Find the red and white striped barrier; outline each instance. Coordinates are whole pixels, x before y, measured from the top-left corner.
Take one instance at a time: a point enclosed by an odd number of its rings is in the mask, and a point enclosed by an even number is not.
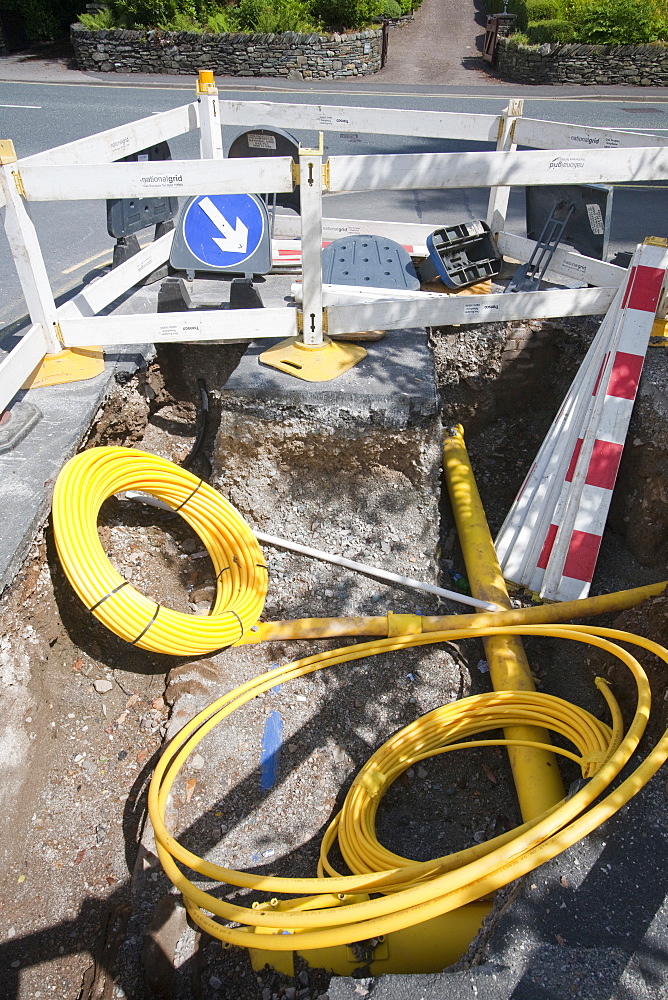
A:
[[[552,600],[570,600],[587,596],[592,579],[651,330],[666,280],[668,246],[664,240],[649,240],[637,248],[630,265],[628,276],[621,286],[540,449],[534,463],[496,539],[497,554],[506,579]]]

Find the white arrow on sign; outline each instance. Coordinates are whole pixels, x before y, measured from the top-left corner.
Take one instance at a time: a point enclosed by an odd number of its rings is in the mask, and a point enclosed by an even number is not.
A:
[[[245,253],[247,248],[248,238],[248,229],[238,217],[234,229],[207,195],[199,204],[201,208],[221,233],[223,238],[212,238],[222,252]]]

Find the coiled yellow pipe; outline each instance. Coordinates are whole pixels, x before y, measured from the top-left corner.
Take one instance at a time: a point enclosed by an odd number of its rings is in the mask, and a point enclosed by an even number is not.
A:
[[[169,461],[134,449],[106,447],[89,449],[72,458],[61,471],[55,485],[52,510],[54,535],[58,555],[71,585],[86,607],[109,629],[132,644],[148,650],[183,656],[197,656],[229,645],[242,638],[260,617],[267,590],[267,571],[263,554],[251,529],[234,507],[202,480]],[[128,583],[112,565],[102,547],[97,530],[98,513],[106,498],[125,490],[143,490],[177,510],[199,536],[213,563],[217,589],[215,602],[209,616],[186,615],[155,603]]]
[[[311,656],[276,669],[244,684],[205,709],[180,731],[159,760],[149,788],[149,811],[155,832],[158,855],[169,878],[182,893],[190,916],[202,929],[227,943],[270,951],[291,951],[334,946],[364,940],[417,924],[485,896],[563,851],[609,818],[647,782],[668,756],[668,736],[664,736],[637,769],[607,796],[595,804],[632,755],[644,731],[649,716],[651,696],[646,676],[637,659],[610,639],[642,646],[668,663],[668,652],[653,641],[615,630],[589,627],[522,626],[504,629],[480,628],[382,639]],[[499,634],[552,636],[589,643],[618,657],[629,668],[638,688],[637,707],[627,732],[621,739],[621,717],[613,698],[606,693],[614,724],[609,728],[578,707],[537,692],[503,692],[462,700],[421,718],[395,736],[371,758],[354,783],[341,813],[329,827],[322,846],[320,872],[327,871],[330,877],[292,879],[239,872],[202,860],[177,842],[165,827],[164,811],[172,784],[190,753],[216,725],[250,699],[278,684],[335,664],[418,645]],[[594,772],[583,789],[512,832],[452,856],[419,863],[388,853],[376,840],[372,823],[380,799],[396,776],[418,759],[457,747],[463,736],[508,724],[535,724],[563,734],[574,743],[584,776]],[[248,908],[222,900],[196,886],[181,870],[179,864],[206,878],[265,892],[307,896],[303,901]],[[346,861],[355,875],[338,875],[326,859],[337,832]],[[262,929],[261,943],[252,931]],[[238,922],[239,928],[218,921]]]

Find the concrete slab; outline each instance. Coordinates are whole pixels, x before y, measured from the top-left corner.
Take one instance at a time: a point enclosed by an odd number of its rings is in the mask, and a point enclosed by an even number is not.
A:
[[[284,405],[323,409],[329,414],[344,410],[361,417],[363,413],[388,427],[405,427],[412,421],[435,416],[439,409],[432,356],[424,329],[402,329],[388,332],[382,340],[363,344],[369,355],[343,375],[330,382],[304,382],[260,363],[259,355],[278,340],[252,344],[225,387],[225,402],[234,396]]]

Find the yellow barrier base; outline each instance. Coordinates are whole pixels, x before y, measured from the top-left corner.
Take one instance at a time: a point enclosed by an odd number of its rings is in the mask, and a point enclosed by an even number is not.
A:
[[[306,347],[300,338],[292,337],[273,346],[259,356],[261,362],[302,380],[313,382],[322,382],[332,380],[344,373],[368,355],[366,349],[353,344],[334,342],[329,338],[325,338],[322,347]]]
[[[383,937],[350,945],[301,951],[297,947],[294,952],[277,952],[249,948],[252,968],[259,972],[267,965],[287,976],[295,976],[294,956],[298,955],[310,968],[321,968],[336,975],[349,976],[362,967],[373,976],[388,974],[422,974],[437,973],[455,962],[462,956],[477,933],[492,904],[490,900],[473,902],[453,911],[403,930],[397,931]]]
[[[657,318],[654,322],[650,335],[649,345],[651,346],[668,347],[668,320]]]
[[[66,349],[56,354],[47,354],[33,374],[28,378],[22,387],[23,389],[38,388],[91,379],[102,373],[104,369],[104,355],[101,347],[87,347]]]

